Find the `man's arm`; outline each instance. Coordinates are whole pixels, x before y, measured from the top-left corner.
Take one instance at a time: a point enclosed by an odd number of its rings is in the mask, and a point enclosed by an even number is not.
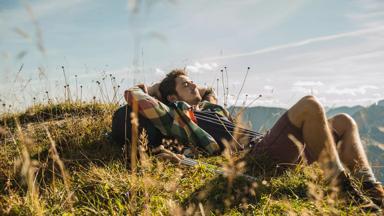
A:
[[[203,101],[200,105],[200,109],[208,109],[213,110],[217,113],[228,118],[229,121],[234,122],[230,114],[226,109],[221,106],[217,104],[217,99],[215,91],[214,92],[213,88],[208,87],[210,88],[199,87],[199,92],[202,97],[202,101]]]
[[[155,95],[158,88],[156,85],[148,87],[142,84],[131,88],[125,91],[125,98],[129,106],[132,105],[133,101],[137,101],[139,113],[144,117],[150,120],[154,125],[157,128],[165,135],[177,138],[183,142],[191,142],[193,145],[203,147],[208,153],[212,154],[221,150],[213,138],[189,119],[181,118],[182,113],[178,113],[149,94]]]
[[[161,131],[161,133],[166,135],[169,134],[173,123],[173,119],[167,114],[170,112],[170,108],[149,94],[149,91],[154,92],[152,86],[148,87],[144,84],[140,84],[136,86],[129,89],[125,91],[124,96],[126,101],[129,106],[132,106],[134,100],[138,105],[139,113],[144,117],[150,120],[154,125],[157,128]]]
[[[217,98],[215,93],[213,89],[214,88],[207,88],[202,87],[198,88],[198,89],[203,101],[207,101],[213,104],[217,104]]]
[[[148,87],[148,94],[153,97],[154,97],[159,100],[161,100],[161,94],[159,89],[160,83],[156,83],[153,85]]]

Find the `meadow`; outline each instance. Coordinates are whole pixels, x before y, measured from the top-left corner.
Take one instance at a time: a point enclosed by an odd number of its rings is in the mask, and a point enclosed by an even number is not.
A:
[[[130,165],[131,158],[126,154],[127,150],[113,143],[107,135],[110,131],[112,114],[118,107],[117,103],[66,101],[57,103],[49,102],[42,104],[35,104],[21,113],[3,113],[0,122],[0,144],[2,148],[0,155],[0,215],[245,215],[367,215],[359,207],[341,198],[335,196],[337,189],[327,186],[322,179],[323,174],[316,164],[309,166],[297,166],[278,175],[274,170],[259,163],[253,164],[254,169],[250,174],[245,168],[249,165],[240,160],[242,155],[230,155],[225,151],[222,156],[196,158],[200,163],[195,166],[188,166],[161,160],[147,151],[147,142],[145,133],[137,135],[137,165],[134,170]],[[256,178],[251,180],[240,175],[244,173],[251,175]],[[223,170],[223,175],[216,174],[213,169]]]
[[[267,19],[243,17],[252,22],[247,26],[243,20],[232,27],[239,27],[228,32],[228,27],[234,19],[230,15],[218,16],[221,22],[213,23],[214,34],[201,28],[196,37],[189,29],[200,28],[202,24],[188,26],[183,18],[190,16],[188,12],[180,9],[163,10],[158,14],[176,15],[181,11],[181,17],[172,17],[172,21],[180,20],[179,24],[167,24],[162,28],[154,28],[157,22],[150,21],[153,6],[163,1],[144,1],[128,0],[128,17],[122,16],[116,8],[110,13],[105,14],[110,3],[102,6],[98,11],[90,3],[82,7],[69,1],[60,1],[57,11],[51,12],[54,16],[49,16],[48,7],[32,7],[35,3],[23,1],[22,13],[11,13],[4,21],[9,24],[12,38],[21,37],[14,43],[5,41],[10,44],[9,52],[3,52],[4,65],[3,88],[0,98],[0,215],[212,215],[372,215],[349,200],[338,196],[338,189],[325,183],[324,174],[316,163],[310,166],[299,165],[279,173],[262,158],[257,158],[253,161],[243,161],[243,153],[231,154],[225,150],[222,155],[209,157],[198,155],[195,159],[198,164],[191,166],[162,160],[148,150],[148,141],[145,133],[138,133],[138,125],[134,123],[131,145],[120,146],[110,139],[112,115],[124,100],[121,86],[141,80],[140,73],[153,72],[152,61],[167,54],[171,57],[162,65],[172,65],[174,48],[183,59],[177,62],[185,66],[192,56],[207,51],[207,47],[220,47],[220,58],[233,52],[229,47],[213,43],[221,33],[223,38],[234,38],[234,31],[238,36],[255,28],[258,36],[245,44],[246,50],[252,49],[255,40],[264,41],[257,26],[264,26]],[[313,56],[299,50],[302,45],[330,38],[339,38],[339,33],[335,32],[336,37],[320,36],[294,44],[290,41],[282,42],[289,45],[265,44],[255,44],[262,49],[255,52],[269,54],[275,51],[283,51],[267,61],[262,56],[253,62],[258,68],[257,73],[265,71],[273,75],[283,75],[274,69],[276,65],[289,71],[291,64],[301,65],[302,57],[283,52],[287,47],[298,49],[298,53]],[[264,95],[245,95],[245,101],[240,101],[242,91],[248,77],[249,67],[238,83],[229,83],[228,72],[225,66],[211,81],[203,74],[196,73],[206,86],[215,86],[220,101],[226,107],[230,105],[250,108]],[[220,13],[227,12],[218,4],[203,2],[204,8],[192,13],[197,22],[196,12],[209,11],[209,19],[201,19],[206,24],[215,15],[216,8]],[[334,56],[340,57],[339,53],[333,54],[326,45],[326,59],[332,59],[331,69],[345,68],[349,70],[361,61],[355,61],[356,56],[344,56],[353,59],[347,67],[334,67]],[[117,78],[108,72],[121,63],[125,65],[130,58],[133,64],[122,71],[110,72],[123,74],[126,80]],[[198,62],[192,67],[196,70],[205,65],[212,73],[219,68],[216,62],[202,65]],[[56,57],[71,69],[78,67],[76,72],[68,73],[65,68],[54,61]],[[257,6],[257,8],[245,7],[253,16],[266,8]],[[229,44],[236,43],[240,51],[242,38],[235,37],[236,41],[222,41]],[[128,25],[120,25],[120,20],[108,20],[117,17],[125,17]],[[171,140],[163,140],[165,147],[171,147],[178,144]],[[200,51],[196,52],[186,46],[180,50],[179,44],[195,46]],[[273,21],[283,13],[278,10],[269,19]],[[374,148],[375,157],[380,159],[383,152]],[[269,97],[273,97],[274,88],[267,86]],[[176,26],[188,27],[188,35]],[[232,19],[221,28],[224,18]],[[237,11],[231,1],[230,12]],[[199,39],[203,35],[202,47],[198,47]],[[111,69],[103,66],[101,62],[111,64]],[[74,7],[82,16],[75,17]],[[155,13],[154,18],[160,21],[164,20]],[[279,41],[268,35],[266,40]],[[309,64],[311,69],[318,69],[317,65]],[[156,67],[156,75],[164,72]],[[303,26],[306,35],[311,29]],[[282,32],[274,35],[281,37],[287,33]],[[59,44],[71,50],[61,50]],[[206,10],[212,4],[215,10]],[[248,13],[239,13],[239,19]],[[272,62],[272,68],[263,62]],[[131,39],[133,46],[126,46]],[[173,5],[176,1],[164,1]],[[90,34],[93,24],[96,30]],[[288,26],[278,29],[294,29]],[[320,26],[314,25],[316,33]],[[111,38],[104,35],[119,35]],[[151,43],[160,41],[160,46]],[[378,65],[372,64],[375,72]],[[288,7],[282,7],[282,11],[287,11]],[[377,166],[383,167],[380,160]],[[364,30],[350,32],[355,34]],[[352,53],[348,44],[348,53]],[[133,114],[133,123],[137,121]]]

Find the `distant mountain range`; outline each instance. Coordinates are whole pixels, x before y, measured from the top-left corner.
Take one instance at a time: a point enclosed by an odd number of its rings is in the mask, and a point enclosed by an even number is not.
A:
[[[326,108],[327,116],[330,117],[342,113],[346,113],[353,117],[359,127],[360,134],[362,138],[364,146],[368,154],[370,161],[373,166],[378,178],[384,183],[384,99],[378,102],[367,107],[359,106],[348,107],[344,106],[338,107]],[[264,132],[271,128],[274,124],[287,110],[282,108],[257,106],[248,108],[242,111],[242,120],[251,128],[256,131]],[[241,107],[232,107],[228,109],[235,113],[242,109]]]

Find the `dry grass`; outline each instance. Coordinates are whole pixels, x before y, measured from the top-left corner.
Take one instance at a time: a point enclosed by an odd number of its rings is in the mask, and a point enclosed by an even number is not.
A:
[[[123,157],[123,148],[112,143],[104,134],[110,130],[112,112],[118,107],[112,104],[84,103],[68,103],[37,105],[20,114],[6,114],[1,118],[0,143],[2,147],[0,154],[0,215],[96,215],[210,215],[214,214],[237,215],[247,214],[260,215],[280,214],[289,215],[305,214],[310,215],[359,215],[364,214],[360,209],[341,201],[332,200],[322,179],[322,173],[316,165],[309,167],[299,166],[278,176],[267,167],[257,166],[252,174],[261,180],[251,181],[239,175],[245,172],[246,164],[236,159],[228,150],[221,156],[197,159],[213,166],[203,164],[193,167],[188,167],[161,161],[147,154],[146,134],[137,134],[137,150],[139,155],[134,173],[127,166],[127,157]],[[211,169],[224,169],[224,176],[216,175]]]

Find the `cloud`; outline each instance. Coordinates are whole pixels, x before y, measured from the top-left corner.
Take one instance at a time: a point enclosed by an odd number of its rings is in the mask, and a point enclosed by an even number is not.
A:
[[[353,14],[349,14],[346,16],[354,22],[361,26],[366,27],[383,26],[384,22],[383,17],[384,19],[384,2],[381,0],[356,0],[353,2],[357,5],[362,8],[362,11],[351,13]]]
[[[306,95],[309,94],[311,95],[318,94],[319,91],[316,89],[315,89],[308,87],[307,88],[302,86],[293,86],[291,89],[291,91],[296,92],[302,93]]]
[[[263,68],[264,71],[275,74],[289,75],[292,79],[294,84],[298,80],[317,80],[323,82],[323,86],[329,85],[336,82],[340,84],[349,83],[349,84],[356,83],[358,87],[362,84],[366,84],[380,86],[380,80],[382,76],[382,71],[384,64],[382,60],[384,56],[383,43],[383,39],[380,38],[367,40],[364,37],[358,40],[348,41],[343,41],[344,44],[335,43],[332,47],[328,45],[313,48],[309,51],[297,51],[278,53],[274,56],[275,60],[280,63],[278,67]],[[314,85],[319,88],[320,85]]]
[[[165,71],[159,68],[156,68],[155,70],[155,74],[161,76],[165,76]]]
[[[307,45],[314,43],[327,41],[348,37],[353,37],[377,32],[384,31],[384,26],[380,26],[378,27],[366,28],[353,31],[318,37],[312,38],[297,42],[290,43],[282,45],[274,46],[262,49],[256,50],[251,52],[247,52],[235,54],[230,55],[222,56],[211,57],[204,59],[209,61],[216,60],[236,58],[243,57],[251,56],[273,52],[286,49],[299,47]]]
[[[266,85],[262,88],[265,90],[269,90],[270,91],[274,89],[274,87],[269,85]]]
[[[329,99],[327,100],[327,104],[333,104],[350,105],[363,104],[370,105],[377,102],[378,98],[372,97],[365,97],[363,98],[358,98],[356,99],[352,98],[334,99]]]
[[[320,92],[314,87],[320,87],[324,85],[321,81],[297,81],[292,85],[291,89],[293,92],[297,92],[305,94],[310,94],[312,95],[317,94]]]
[[[192,73],[203,73],[215,70],[218,66],[218,64],[214,62],[210,63],[206,63],[202,64],[199,62],[194,63],[196,64],[186,66],[186,69]]]
[[[355,96],[359,94],[362,95],[366,94],[369,89],[380,89],[376,86],[372,85],[365,85],[355,88],[341,88],[339,89],[335,87],[332,87],[324,92],[327,94],[345,95],[348,95]]]
[[[244,106],[242,105],[249,107],[261,106],[274,107],[287,107],[287,104],[284,103],[277,98],[271,96],[267,97],[264,96],[264,94],[261,98],[260,95],[253,94],[249,95],[248,96],[246,102],[245,100],[245,96],[243,96],[239,97],[236,105],[239,106]],[[237,98],[233,97],[229,97],[231,98],[228,98],[228,102],[229,106],[235,105],[234,104]],[[221,99],[220,97],[219,100]]]
[[[280,101],[279,99],[275,98],[259,98],[261,99],[254,102],[254,103],[249,106],[252,107],[257,106],[274,107],[287,107],[287,104]],[[249,101],[251,101],[250,99]]]
[[[293,86],[311,87],[317,87],[325,85],[320,81],[298,81],[294,83]]]

